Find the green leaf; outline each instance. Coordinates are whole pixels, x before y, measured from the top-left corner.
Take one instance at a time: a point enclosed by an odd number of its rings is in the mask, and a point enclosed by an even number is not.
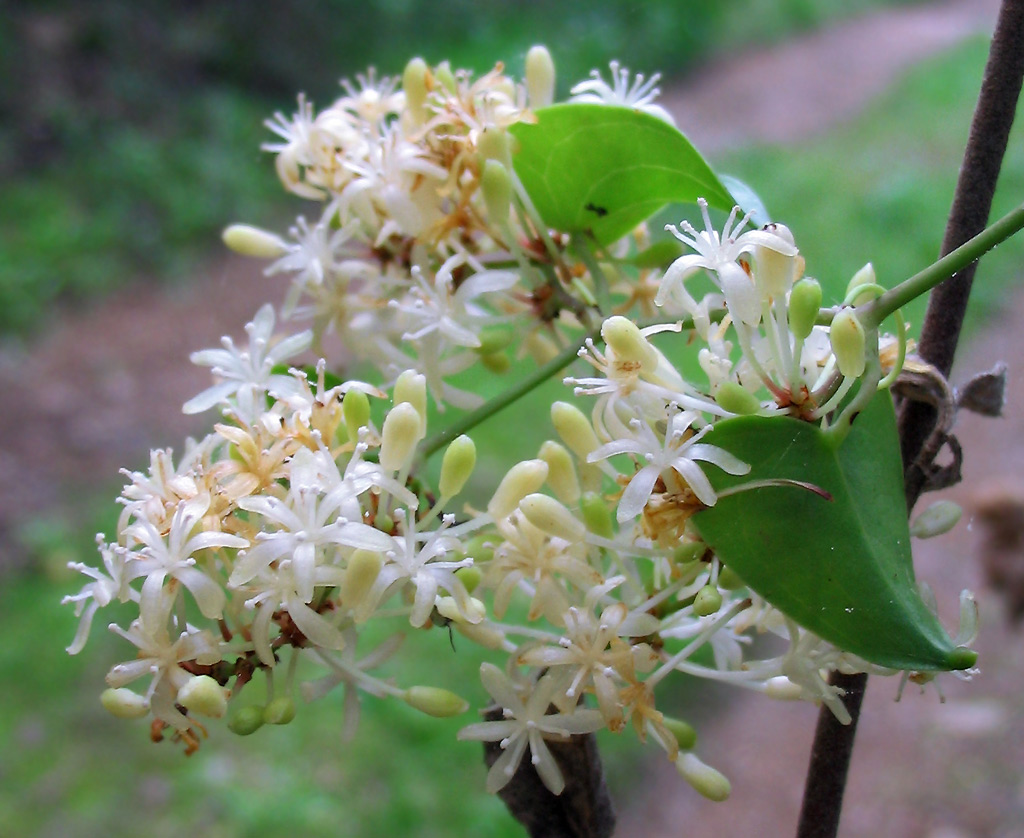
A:
[[[976,654],[955,645],[919,594],[913,571],[897,432],[891,398],[883,390],[860,415],[839,449],[817,426],[787,417],[741,417],[720,422],[705,438],[752,465],[750,474],[736,478],[714,470],[709,476],[717,490],[755,480],[786,479],[809,482],[832,494],[829,501],[809,490],[789,486],[765,487],[720,498],[715,506],[693,516],[698,531],[725,564],[733,569],[750,588],[799,624],[832,643],[875,664],[898,669],[927,670],[963,669],[973,665]]]
[[[515,171],[545,223],[564,232],[589,232],[601,245],[615,241],[670,202],[693,203],[702,196],[712,206],[728,211],[733,207],[733,199],[695,148],[677,129],[654,116],[625,107],[570,102],[537,110],[536,124],[518,123],[509,129],[518,142],[513,162]]]

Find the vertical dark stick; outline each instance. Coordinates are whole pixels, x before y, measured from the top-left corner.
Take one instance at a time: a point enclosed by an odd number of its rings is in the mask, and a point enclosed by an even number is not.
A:
[[[944,255],[982,230],[987,222],[999,172],[1024,77],[1024,0],[1004,0],[1001,6],[942,247]],[[831,682],[847,691],[845,701],[853,720],[843,727],[824,706],[819,714],[796,838],[834,838],[838,831],[843,796],[867,675],[835,675]],[[975,270],[976,262],[932,291],[919,345],[919,355],[949,375]],[[923,490],[925,469],[917,462],[935,425],[935,413],[930,407],[909,401],[900,415],[900,435],[904,465],[908,514]]]

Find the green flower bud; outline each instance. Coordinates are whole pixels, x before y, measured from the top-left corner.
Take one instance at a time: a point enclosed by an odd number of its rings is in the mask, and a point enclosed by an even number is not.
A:
[[[386,416],[381,431],[381,445],[379,453],[379,463],[385,470],[398,471],[408,465],[422,436],[422,418],[414,406],[408,402],[402,402],[391,409]]]
[[[510,345],[514,337],[514,332],[509,328],[501,326],[489,326],[482,329],[479,334],[480,346],[476,347],[475,351],[482,355],[487,355],[499,352]]]
[[[613,517],[607,503],[601,495],[595,492],[585,492],[580,499],[580,508],[583,518],[588,530],[599,537],[610,539],[614,537]]]
[[[756,396],[737,382],[726,380],[720,384],[714,395],[715,401],[723,408],[734,414],[743,415],[753,415],[758,413],[761,408],[760,402]]]
[[[228,723],[228,729],[237,735],[244,736],[250,735],[264,725],[264,708],[257,705],[248,705],[237,712]]]
[[[263,723],[274,725],[285,725],[289,723],[294,719],[296,712],[296,705],[292,698],[288,696],[281,696],[269,702],[263,710],[262,719]]]
[[[506,174],[512,167],[512,140],[504,129],[494,126],[489,126],[480,133],[477,142],[477,151],[482,161],[492,160],[501,164],[506,170]]]
[[[460,492],[471,475],[476,464],[476,449],[473,441],[468,435],[461,435],[449,444],[443,456],[438,487],[442,498],[451,498]]]
[[[695,745],[697,740],[697,732],[691,725],[684,721],[666,716],[663,719],[663,723],[673,735],[679,747],[686,750],[692,749]]]
[[[573,516],[571,512],[557,500],[544,494],[534,493],[526,496],[519,502],[519,508],[528,521],[546,534],[574,542],[580,540],[586,532],[585,526]]]
[[[341,600],[347,607],[355,609],[363,602],[376,581],[384,564],[383,556],[379,553],[364,549],[356,549],[348,559],[344,577],[340,587]]]
[[[950,500],[941,500],[932,504],[916,517],[910,526],[911,535],[920,538],[929,538],[943,534],[951,530],[958,522],[963,514],[960,506]]]
[[[856,288],[863,285],[872,285],[877,283],[876,275],[872,263],[869,262],[859,269],[855,274],[848,284],[846,291],[847,299],[852,291]],[[869,293],[853,297],[852,305],[858,305],[868,301],[872,298],[872,294]]]
[[[469,702],[453,692],[442,688],[426,686],[413,686],[405,691],[402,697],[404,701],[412,707],[428,715],[441,718],[459,715],[469,709]]]
[[[128,688],[107,688],[101,693],[100,700],[103,707],[114,716],[123,719],[131,719],[144,717],[149,711],[149,704],[145,697],[138,694]]]
[[[547,481],[557,496],[564,504],[575,504],[580,498],[580,487],[573,462],[569,451],[559,443],[549,440],[543,443],[537,456],[548,464],[549,470]]]
[[[406,109],[417,126],[426,121],[427,114],[425,106],[429,90],[428,83],[430,72],[426,63],[422,58],[416,57],[408,62],[403,72],[402,85],[406,100]]]
[[[721,594],[717,587],[709,584],[701,588],[696,595],[693,604],[693,611],[696,616],[702,617],[717,613],[721,607],[723,599]]]
[[[469,539],[465,544],[465,553],[467,557],[473,558],[475,563],[487,562],[493,559],[493,549],[490,537],[482,534],[478,534]]]
[[[455,571],[455,575],[470,594],[477,588],[482,579],[482,571],[475,565],[463,567]]]
[[[782,299],[791,287],[796,276],[799,257],[796,253],[784,254],[762,244],[755,247],[755,272],[758,283],[771,298]],[[775,223],[770,226],[771,231],[791,245],[795,244],[791,231],[783,224]]]
[[[503,164],[497,160],[488,159],[484,161],[481,179],[481,187],[490,223],[497,226],[502,227],[508,223],[513,196],[513,188],[511,179],[507,170]]]
[[[538,490],[543,485],[548,473],[548,466],[544,461],[535,459],[520,462],[515,465],[505,474],[487,507],[488,513],[496,520],[505,518],[515,510],[521,500],[527,495]]]
[[[222,234],[223,241],[231,250],[242,255],[258,258],[269,259],[278,258],[287,252],[287,244],[277,235],[259,228],[245,224],[233,224],[226,228]]]
[[[589,420],[578,408],[568,402],[558,401],[551,405],[551,418],[555,428],[564,443],[581,461],[586,462],[587,455],[599,447],[599,443]]]
[[[442,62],[434,68],[434,78],[449,92],[454,94],[457,90],[457,84],[449,63],[447,60]]]
[[[726,800],[731,792],[731,785],[728,779],[715,769],[705,764],[690,751],[679,755],[676,761],[676,767],[681,776],[697,791],[705,797],[713,801],[720,802]]]
[[[502,375],[508,372],[511,367],[511,362],[505,351],[481,355],[480,360],[485,369],[496,375]]]
[[[864,328],[852,308],[843,308],[834,316],[830,329],[830,340],[839,370],[844,376],[856,378],[863,374],[866,364],[866,337]]]
[[[612,350],[618,360],[638,364],[642,372],[651,373],[657,368],[659,359],[657,352],[633,321],[625,317],[617,315],[605,320],[601,328],[601,334],[606,343]]]
[[[227,709],[228,698],[226,690],[211,677],[207,675],[193,676],[178,692],[176,702],[190,711],[213,718],[221,718],[225,713]]]
[[[795,284],[791,292],[789,302],[789,326],[792,333],[799,339],[805,339],[811,334],[822,303],[822,290],[819,282],[811,278],[803,278]]]
[[[527,53],[525,64],[525,77],[529,107],[536,109],[551,105],[553,101],[556,75],[553,59],[547,48],[541,45],[534,45]]]
[[[467,606],[463,611],[453,596],[443,596],[437,598],[435,606],[441,616],[455,623],[467,622],[471,624],[480,623],[486,616],[486,606],[482,601],[476,598],[470,597]]]
[[[676,546],[673,552],[673,562],[681,566],[689,564],[700,559],[708,547],[704,542],[699,541],[688,541],[682,542]]]
[[[342,405],[342,410],[349,439],[358,439],[358,431],[360,427],[368,426],[370,419],[370,409],[369,398],[365,393],[353,389],[344,394]]]
[[[420,434],[425,436],[427,417],[427,401],[426,380],[425,376],[412,370],[406,370],[399,375],[394,386],[393,395],[393,404],[396,406],[402,403],[408,403],[412,405],[420,416],[422,423]]]

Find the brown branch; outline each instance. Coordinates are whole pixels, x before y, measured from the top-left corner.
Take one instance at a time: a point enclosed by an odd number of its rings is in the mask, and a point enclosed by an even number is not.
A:
[[[981,231],[986,226],[1024,75],[1024,0],[1004,0],[1001,6],[942,247],[943,256]],[[811,754],[797,838],[833,838],[838,832],[843,796],[867,675],[834,675],[831,682],[847,691],[845,700],[853,721],[848,726],[841,725],[826,707],[821,710]],[[951,369],[977,262],[940,284],[931,294],[918,351],[947,377]],[[908,514],[922,492],[936,447],[927,445],[936,426],[936,412],[930,405],[907,401],[900,413],[900,430]],[[927,463],[920,459],[924,450],[931,452]]]

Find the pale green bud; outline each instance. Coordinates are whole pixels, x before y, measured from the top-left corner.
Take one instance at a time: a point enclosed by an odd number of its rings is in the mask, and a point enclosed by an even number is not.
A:
[[[360,427],[368,426],[370,418],[370,407],[368,395],[358,390],[350,390],[343,396],[342,410],[349,439],[358,439],[358,431]]]
[[[456,623],[467,622],[473,624],[480,623],[486,616],[486,605],[480,600],[470,596],[466,610],[461,610],[455,598],[451,596],[443,596],[436,599],[435,607],[440,615]]]
[[[454,94],[457,90],[457,84],[449,63],[446,59],[434,68],[434,78],[449,92]]]
[[[469,702],[453,692],[442,688],[427,686],[413,686],[405,691],[402,697],[404,701],[412,707],[428,715],[441,718],[459,715],[469,709]]]
[[[580,499],[580,507],[581,513],[588,530],[598,536],[603,538],[610,539],[614,537],[614,526],[611,512],[603,497],[598,492],[585,492]]]
[[[963,514],[960,506],[950,500],[939,500],[928,507],[916,517],[910,526],[911,535],[920,538],[931,538],[948,532],[957,524]]]
[[[548,483],[562,503],[575,504],[580,496],[580,487],[571,455],[564,446],[552,440],[548,440],[543,443],[537,456],[549,465]]]
[[[568,402],[558,401],[551,405],[551,417],[553,425],[564,443],[581,461],[586,462],[587,456],[599,446],[598,440],[589,420],[578,408]]]
[[[554,94],[556,75],[553,59],[547,48],[542,45],[534,45],[527,53],[525,64],[525,77],[529,107],[536,109],[551,105],[554,99]]]
[[[533,331],[528,334],[523,342],[523,347],[534,361],[539,365],[545,364],[557,357],[560,351],[559,346],[548,336],[538,331]]]
[[[222,240],[233,251],[245,256],[267,259],[277,258],[287,253],[287,244],[277,235],[259,228],[245,224],[232,224],[222,232]]]
[[[546,534],[574,542],[580,540],[586,532],[584,524],[574,517],[570,511],[557,500],[544,494],[534,493],[526,496],[519,502],[519,508],[528,521]]]
[[[288,696],[281,696],[269,702],[263,710],[262,719],[265,724],[280,725],[285,725],[289,723],[294,719],[296,712],[296,706],[294,700]]]
[[[521,500],[527,495],[538,490],[543,485],[548,473],[548,465],[542,460],[535,459],[520,462],[515,465],[505,474],[486,509],[493,519],[497,520],[505,518],[515,510]]]
[[[455,571],[455,576],[459,579],[470,594],[477,588],[482,579],[482,573],[480,569],[474,565],[466,567],[462,567]]]
[[[612,350],[619,361],[637,363],[643,373],[651,373],[657,368],[659,359],[657,352],[634,322],[624,316],[616,315],[605,320],[601,328],[601,336]]]
[[[493,559],[493,549],[490,538],[486,535],[478,534],[465,543],[465,552],[466,556],[473,558],[475,562],[487,562]],[[457,574],[470,569],[464,568],[457,571]]]
[[[473,441],[468,435],[459,435],[446,449],[443,457],[438,487],[442,498],[450,498],[458,494],[462,489],[474,470],[476,459],[476,449]]]
[[[509,328],[501,326],[489,326],[482,329],[479,334],[480,346],[475,348],[475,351],[482,355],[488,355],[499,352],[510,345],[514,337],[514,332]]]
[[[843,308],[834,316],[830,329],[830,340],[839,370],[844,376],[856,378],[863,374],[866,364],[865,350],[866,346],[866,337],[864,328],[852,308]]]
[[[790,295],[788,316],[790,331],[799,339],[805,339],[811,334],[822,303],[822,290],[819,282],[809,277],[802,279],[795,284]]]
[[[107,688],[101,693],[100,700],[103,707],[114,716],[123,719],[131,719],[144,717],[149,711],[149,704],[145,697],[136,693],[130,689],[122,687],[123,688]]]
[[[452,624],[458,632],[475,644],[484,648],[495,650],[510,651],[506,646],[506,636],[501,630],[485,623],[475,624],[463,622],[456,622]]]
[[[228,729],[237,735],[244,736],[250,735],[264,725],[264,708],[257,705],[249,705],[240,709],[231,719],[228,723]]]
[[[745,584],[738,574],[729,566],[725,566],[721,568],[718,579],[718,585],[720,589],[727,590],[735,590],[745,587]]]
[[[802,688],[785,676],[777,676],[770,679],[766,682],[764,694],[768,697],[778,700],[791,701],[799,700],[802,696],[803,692]]]
[[[425,376],[412,370],[406,370],[398,376],[393,391],[393,404],[410,403],[421,417],[421,435],[425,435],[427,419],[427,399],[426,380]]]
[[[689,564],[700,559],[708,547],[703,541],[696,540],[683,542],[677,545],[673,552],[673,561],[680,566]]]
[[[664,715],[663,723],[673,735],[679,747],[688,750],[695,746],[697,739],[697,732],[691,725],[684,721],[670,717]]]
[[[713,801],[719,802],[727,799],[731,792],[731,784],[725,776],[715,769],[705,764],[690,751],[679,755],[676,761],[676,767],[681,776],[697,791],[705,797]]]
[[[480,133],[477,140],[477,152],[482,161],[495,161],[501,164],[506,170],[506,175],[512,167],[512,139],[504,129],[494,126],[488,126]]]
[[[386,416],[381,431],[381,445],[379,453],[379,463],[384,469],[398,471],[409,463],[422,436],[422,418],[414,406],[408,402],[402,402],[391,409]]]
[[[754,253],[757,282],[771,298],[782,299],[789,290],[795,278],[800,257],[796,254],[785,254],[763,245],[757,245]],[[795,244],[791,231],[784,224],[774,223],[768,228],[791,246]]]
[[[723,599],[721,594],[717,587],[709,584],[701,588],[696,595],[693,604],[693,612],[696,616],[701,617],[707,616],[718,612],[721,607]]]
[[[422,58],[416,57],[408,62],[403,72],[402,85],[406,100],[406,108],[416,125],[422,124],[425,120],[427,115],[425,106],[429,90],[428,81],[430,73],[428,66]]]
[[[504,351],[481,355],[480,360],[485,369],[496,375],[502,375],[508,372],[511,367],[511,361]]]
[[[182,686],[177,695],[177,703],[184,707],[189,711],[213,718],[220,718],[226,713],[228,701],[227,691],[211,677],[207,675],[198,675],[191,678]]]
[[[340,588],[341,600],[345,606],[355,609],[362,603],[378,578],[384,562],[383,557],[380,553],[364,549],[356,549],[349,558]]]
[[[877,284],[877,278],[872,263],[869,262],[857,271],[848,284],[847,289],[847,299],[851,291],[860,286]],[[871,299],[871,294],[863,294],[855,297],[851,302],[855,305],[859,305]]]
[[[508,223],[513,194],[513,186],[507,170],[503,164],[497,160],[488,159],[484,162],[481,179],[481,187],[489,220],[491,224],[502,227]]]
[[[731,380],[726,380],[721,383],[714,394],[715,401],[724,409],[732,413],[740,415],[755,415],[761,410],[761,403],[755,395],[738,383]]]

